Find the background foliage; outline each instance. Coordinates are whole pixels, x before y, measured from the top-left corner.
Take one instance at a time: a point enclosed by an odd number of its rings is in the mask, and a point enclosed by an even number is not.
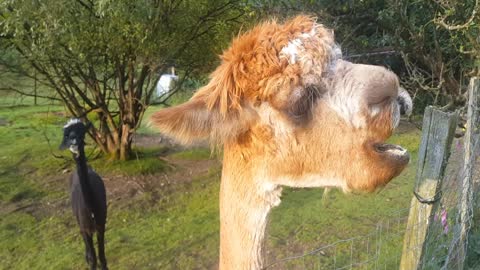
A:
[[[52,98],[61,100],[72,115],[91,121],[87,116],[91,112],[97,121],[89,133],[102,151],[109,154],[115,159],[125,159],[130,158],[132,135],[138,127],[146,108],[151,102],[155,84],[161,73],[171,66],[178,66],[181,71],[181,81],[188,76],[199,76],[207,73],[216,61],[216,55],[228,42],[231,32],[238,27],[237,19],[244,14],[240,1],[214,1],[210,0],[194,1],[90,1],[86,0],[36,1],[12,1],[0,3],[2,46],[9,56],[3,58],[7,67],[35,78],[52,89]],[[12,54],[21,59],[16,61]],[[37,71],[40,76],[32,75]]]

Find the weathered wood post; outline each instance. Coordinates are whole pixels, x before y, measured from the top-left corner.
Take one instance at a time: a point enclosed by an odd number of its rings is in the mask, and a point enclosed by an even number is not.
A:
[[[469,229],[472,224],[474,195],[473,190],[474,183],[472,175],[473,173],[475,140],[478,140],[478,120],[479,114],[480,78],[471,78],[469,86],[469,96],[467,112],[467,116],[466,131],[464,139],[465,152],[464,155],[464,162],[462,178],[462,188],[460,204],[460,232],[457,263],[458,269],[464,270],[464,262],[467,251],[467,242]]]
[[[440,193],[441,181],[450,151],[451,146],[457,122],[457,113],[447,113],[437,110],[432,107],[427,107],[424,116],[422,130],[422,137],[418,155],[418,161],[414,197],[412,198],[410,211],[407,224],[407,229],[405,233],[403,249],[400,267],[401,270],[412,270],[419,269],[421,265],[422,252],[427,233],[431,224],[431,214],[434,203],[438,201],[441,195]]]

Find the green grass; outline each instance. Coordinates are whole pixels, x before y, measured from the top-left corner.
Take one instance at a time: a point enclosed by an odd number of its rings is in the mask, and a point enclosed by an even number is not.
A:
[[[107,258],[112,269],[192,269],[196,267],[206,268],[211,266],[217,257],[218,235],[218,214],[219,170],[212,170],[209,174],[202,176],[191,184],[183,186],[174,194],[167,195],[158,202],[146,208],[141,202],[148,199],[147,195],[127,207],[110,204],[106,236],[107,242]],[[11,214],[0,222],[0,249],[1,269],[82,269],[85,265],[83,258],[83,244],[72,216],[67,211],[60,214],[38,220],[30,214],[24,213]],[[208,258],[208,260],[200,260],[196,258]]]
[[[51,202],[57,203],[68,200],[67,175],[61,176],[63,170],[74,166],[69,153],[57,151],[57,146],[61,139],[61,130],[66,118],[60,114],[62,106],[31,106],[0,107],[0,118],[8,123],[4,126],[0,126],[0,207],[2,213],[8,213],[0,222],[0,269],[81,269],[85,266],[82,241],[68,204],[64,204],[60,209],[42,211]],[[160,202],[150,203],[152,195],[148,192],[131,202],[124,202],[120,205],[114,204],[109,207],[109,216],[107,238],[107,255],[113,269],[179,269],[191,268],[199,263],[189,255],[202,250],[206,257],[217,258],[218,225],[212,226],[212,222],[218,224],[218,196],[210,196],[218,194],[219,184],[219,172],[217,168],[206,175],[198,177],[205,179],[178,188],[178,193],[161,195]],[[101,157],[89,162],[100,174],[138,176],[168,171],[166,163],[156,156],[165,149],[158,148],[142,149],[135,149],[135,159],[128,162],[111,162]],[[65,181],[52,188],[50,178],[59,175]],[[22,211],[21,207],[28,204],[39,205],[37,211]],[[210,237],[199,242],[196,236],[198,231],[207,233]],[[86,153],[95,156],[94,149],[88,148]],[[201,156],[205,156],[205,150],[196,150]],[[196,156],[190,151],[184,156]],[[179,251],[186,251],[183,255],[177,256]],[[53,154],[66,158],[55,158]],[[21,210],[12,212],[16,207]],[[190,216],[187,211],[193,211]]]
[[[66,178],[61,171],[73,168],[70,154],[56,150],[61,138],[61,128],[66,119],[61,113],[64,108],[53,105],[35,106],[0,107],[0,118],[9,122],[6,126],[0,126],[0,205],[2,213],[9,213],[0,218],[0,269],[85,269],[83,244],[69,206]],[[217,263],[219,238],[218,200],[220,168],[212,168],[207,174],[198,176],[191,182],[175,183],[175,179],[170,179],[172,184],[159,190],[145,190],[142,194],[123,201],[109,201],[109,210],[106,252],[111,269],[210,269]],[[294,255],[302,254],[318,247],[351,237],[373,235],[353,243],[356,251],[363,250],[353,257],[358,260],[374,256],[372,249],[367,254],[365,246],[367,239],[374,245],[377,235],[382,236],[381,257],[379,264],[387,269],[396,268],[402,244],[402,234],[396,236],[391,232],[378,232],[377,226],[380,221],[388,222],[399,217],[396,212],[409,207],[412,193],[420,132],[415,131],[393,136],[389,141],[402,144],[413,155],[409,167],[386,187],[375,194],[363,195],[345,194],[332,190],[324,200],[322,189],[284,189],[281,205],[273,210],[267,230],[266,241],[268,262]],[[163,181],[163,173],[169,174],[168,165],[156,155],[165,149],[136,149],[138,159],[127,162],[110,162],[102,157],[90,161],[91,165],[103,175],[123,175],[135,177],[158,175],[158,181]],[[313,256],[289,262],[287,269],[300,269],[312,266],[324,267],[331,266],[333,257],[337,257],[337,268],[343,263],[349,263],[351,243],[339,243],[335,254],[333,249],[325,250],[326,256]],[[211,151],[204,149],[193,149],[173,154],[171,158],[195,161],[211,158]],[[27,204],[33,205],[31,210],[11,210]],[[86,151],[93,158],[95,153],[92,147]],[[389,223],[389,230],[399,229]],[[54,158],[52,153],[66,158]],[[408,213],[402,212],[400,217],[405,217]],[[52,182],[53,177],[62,178]],[[157,109],[152,107],[147,114]],[[145,127],[144,132],[151,132]]]
[[[218,200],[219,184],[218,180],[219,174],[218,170],[202,177],[190,185],[185,185],[174,194],[170,194],[152,207],[145,209],[135,206],[117,214],[110,220],[108,226],[112,230],[109,236],[110,255],[111,265],[115,265],[115,269],[192,269],[196,267],[204,268],[214,264],[218,255],[217,248],[219,240],[218,231]]]
[[[0,156],[0,174],[2,181],[0,187],[0,200],[1,202],[18,200],[15,198],[34,198],[43,193],[40,183],[35,182],[28,178],[25,174],[31,174],[38,169],[29,165],[32,163],[38,162],[47,157],[48,157],[51,149],[46,142],[46,137],[55,140],[59,137],[52,132],[51,127],[55,121],[51,119],[52,111],[58,110],[58,107],[42,106],[37,107],[0,108],[0,118],[9,123],[4,126],[0,126],[0,143],[1,147]]]
[[[105,161],[106,157],[96,159],[89,162],[99,173],[104,174],[118,174],[130,176],[137,175],[144,175],[167,171],[169,167],[166,162],[158,157],[158,153],[164,152],[166,150],[161,147],[151,148],[150,149],[142,148],[133,149],[133,158],[129,161]]]

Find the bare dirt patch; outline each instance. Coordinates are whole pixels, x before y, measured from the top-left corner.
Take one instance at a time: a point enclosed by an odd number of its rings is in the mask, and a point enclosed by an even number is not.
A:
[[[220,162],[215,158],[203,160],[186,160],[178,159],[167,156],[165,157],[159,157],[167,162],[172,169],[167,172],[145,175],[135,176],[115,175],[103,176],[106,187],[108,200],[113,203],[120,202],[124,202],[137,196],[141,196],[145,193],[150,193],[152,202],[156,202],[164,196],[166,196],[176,191],[178,186],[187,184],[193,181],[200,176],[207,175],[212,168],[219,168]]]

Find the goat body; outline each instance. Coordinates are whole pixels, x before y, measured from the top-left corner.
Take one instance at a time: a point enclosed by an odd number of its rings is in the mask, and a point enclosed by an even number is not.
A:
[[[101,263],[102,269],[108,269],[107,266],[104,247],[104,238],[106,219],[107,214],[106,195],[104,184],[100,176],[91,169],[86,166],[86,162],[80,158],[76,158],[77,162],[77,171],[71,175],[71,199],[73,212],[75,216],[85,243],[85,247],[86,259],[89,264],[91,269],[96,269],[97,261],[92,237],[95,232],[97,233],[98,251],[98,255]]]
[[[72,209],[75,216],[80,227],[81,232],[92,234],[101,226],[105,227],[107,213],[105,188],[102,180],[99,175],[94,172],[91,168],[88,168],[88,178],[89,184],[92,188],[94,198],[93,202],[96,204],[92,206],[92,210],[90,210],[82,193],[79,174],[75,172],[71,177],[71,195]]]
[[[84,138],[86,130],[86,126],[78,119],[72,119],[64,127],[64,138],[59,149],[64,149],[68,148],[73,154],[77,166],[76,170],[71,177],[71,199],[73,212],[77,220],[85,245],[86,259],[92,270],[97,268],[96,254],[92,238],[95,232],[97,233],[98,253],[102,269],[104,270],[108,269],[104,249],[104,237],[107,211],[105,186],[100,176],[88,167],[86,160],[84,149]]]

